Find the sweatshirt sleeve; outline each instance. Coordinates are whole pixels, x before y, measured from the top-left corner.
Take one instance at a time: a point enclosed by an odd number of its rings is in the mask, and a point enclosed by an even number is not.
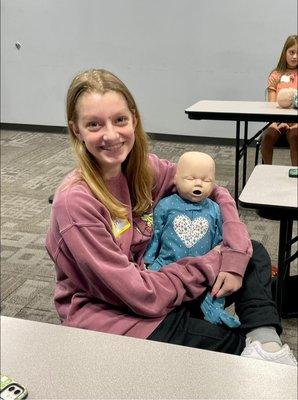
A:
[[[172,309],[185,301],[199,297],[208,286],[212,286],[219,271],[220,261],[220,253],[213,251],[202,257],[188,257],[167,266],[157,272],[147,270],[128,259],[115,240],[103,216],[103,211],[98,208],[99,202],[89,193],[80,192],[73,196],[65,196],[57,201],[52,211],[59,226],[59,230],[62,237],[59,242],[59,248],[53,255],[49,242],[47,247],[54,261],[59,267],[70,282],[80,291],[87,293],[88,297],[112,304],[122,308],[128,308],[136,314],[148,317],[157,317],[165,315]]]
[[[223,242],[221,246],[222,260],[220,271],[235,273],[243,276],[245,272],[248,263],[252,255],[252,244],[247,230],[245,224],[240,221],[238,211],[234,200],[226,188],[216,186],[212,194],[213,199],[219,204],[223,221],[222,229],[223,237]]]

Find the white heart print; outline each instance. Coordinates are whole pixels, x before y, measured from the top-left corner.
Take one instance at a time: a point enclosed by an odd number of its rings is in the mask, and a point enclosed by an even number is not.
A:
[[[179,215],[174,218],[173,224],[174,230],[178,236],[180,238],[187,248],[191,248],[203,237],[204,237],[208,230],[209,225],[207,219],[201,217],[191,220],[188,216],[184,215]]]

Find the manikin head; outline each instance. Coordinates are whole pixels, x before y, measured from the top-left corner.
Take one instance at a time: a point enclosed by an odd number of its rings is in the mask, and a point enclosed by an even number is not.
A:
[[[199,152],[187,152],[182,155],[178,161],[176,174],[174,180],[178,192],[181,197],[189,201],[199,203],[208,197],[211,193],[214,187],[215,181],[215,163],[211,156],[205,153]]]
[[[278,105],[282,108],[293,108],[294,106],[294,98],[296,94],[297,96],[297,89],[293,88],[282,88],[277,95],[277,101]]]

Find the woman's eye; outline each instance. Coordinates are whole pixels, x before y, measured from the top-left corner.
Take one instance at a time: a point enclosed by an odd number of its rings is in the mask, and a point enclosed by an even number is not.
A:
[[[127,117],[123,116],[121,116],[116,119],[116,123],[119,125],[122,125],[126,123],[127,119]]]
[[[100,125],[98,122],[92,121],[93,122],[89,122],[88,125],[89,128],[94,130],[95,129],[99,129]]]

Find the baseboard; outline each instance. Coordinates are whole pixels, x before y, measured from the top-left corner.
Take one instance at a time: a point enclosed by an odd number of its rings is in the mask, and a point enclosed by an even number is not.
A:
[[[21,124],[5,123],[1,123],[1,129],[7,130],[22,131],[35,132],[54,133],[58,133],[67,134],[67,127],[65,126],[53,126],[39,125]]]

